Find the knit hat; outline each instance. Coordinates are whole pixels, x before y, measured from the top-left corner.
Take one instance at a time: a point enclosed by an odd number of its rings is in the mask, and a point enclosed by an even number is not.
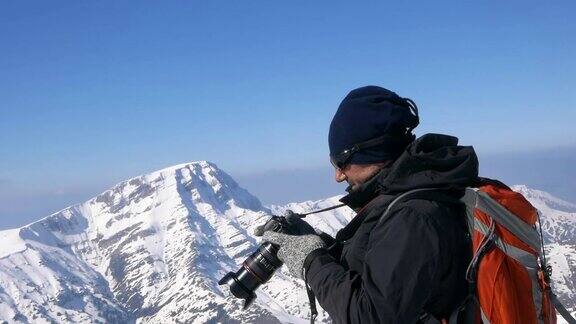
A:
[[[389,90],[376,86],[365,86],[351,91],[342,101],[331,123],[329,133],[329,147],[331,156],[336,156],[358,144],[385,135],[390,136],[380,144],[360,150],[351,156],[347,163],[356,164],[368,164],[382,162],[395,159],[400,155],[407,145],[413,141],[415,137],[411,132],[419,123],[417,107],[410,99],[404,98]]]

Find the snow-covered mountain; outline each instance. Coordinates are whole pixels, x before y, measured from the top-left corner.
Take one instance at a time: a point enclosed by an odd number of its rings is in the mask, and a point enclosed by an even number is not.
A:
[[[252,233],[254,227],[265,222],[272,212],[235,182],[231,177],[209,162],[195,162],[165,169],[125,181],[84,203],[70,207],[22,228],[0,232],[0,321],[32,323],[53,322],[100,322],[117,323],[144,322],[158,323],[177,322],[305,322],[309,315],[307,296],[302,283],[285,272],[274,276],[273,280],[260,290],[256,302],[246,310],[242,310],[242,304],[229,295],[227,288],[216,284],[227,271],[237,270],[244,259],[259,245]],[[342,213],[329,219],[340,227],[348,221]],[[326,230],[338,227],[318,219],[314,223]],[[322,311],[318,319],[325,322],[328,316]]]
[[[227,271],[236,271],[241,263],[260,243],[252,234],[254,227],[265,222],[270,214],[283,214],[287,209],[304,212],[338,204],[338,196],[319,201],[266,207],[212,163],[202,161],[175,166],[125,181],[84,203],[70,207],[24,227],[0,232],[0,322],[15,323],[49,323],[72,322],[95,323],[129,323],[133,322],[166,323],[182,322],[303,323],[309,321],[308,299],[302,282],[289,275],[285,268],[259,290],[256,302],[246,310],[242,310],[242,303],[229,295],[227,286],[218,286],[217,282]],[[576,206],[555,198],[543,192],[519,186],[515,190],[521,191],[543,213],[543,224],[558,294],[574,310],[575,305],[576,257]],[[308,216],[306,221],[323,231],[333,234],[353,217],[353,212],[345,207],[320,214]],[[319,322],[329,322],[327,314],[320,309]]]

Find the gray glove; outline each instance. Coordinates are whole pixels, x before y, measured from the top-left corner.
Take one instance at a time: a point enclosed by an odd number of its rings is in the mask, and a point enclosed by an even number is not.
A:
[[[326,246],[323,240],[317,234],[295,235],[291,235],[269,231],[264,231],[263,240],[270,242],[279,246],[278,257],[287,266],[290,271],[290,273],[298,278],[303,279],[303,268],[306,257],[313,251],[322,248]]]

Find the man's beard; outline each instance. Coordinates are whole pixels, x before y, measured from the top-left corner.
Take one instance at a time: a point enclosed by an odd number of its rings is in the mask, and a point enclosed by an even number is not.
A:
[[[350,189],[350,191],[354,191],[359,188],[361,184],[354,184],[348,181],[347,182],[349,186],[348,186]]]

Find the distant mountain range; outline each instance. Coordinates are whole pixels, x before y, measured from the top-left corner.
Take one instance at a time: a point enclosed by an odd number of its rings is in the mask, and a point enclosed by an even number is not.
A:
[[[230,296],[225,286],[218,286],[217,282],[227,271],[238,270],[240,263],[260,244],[251,232],[272,214],[283,214],[287,209],[303,212],[335,205],[339,197],[280,206],[263,206],[258,199],[242,188],[227,174],[210,162],[201,161],[172,167],[124,181],[86,202],[69,207],[24,227],[0,232],[0,320],[9,323],[54,323],[71,322],[94,323],[160,323],[189,322],[202,323],[307,323],[309,316],[308,299],[302,282],[289,274],[284,268],[259,290],[256,302],[246,310],[242,310],[242,303]],[[562,300],[575,311],[576,301],[576,206],[540,191],[516,185],[514,189],[522,193],[542,212],[544,235],[551,264],[554,268],[555,289]],[[347,207],[309,217],[305,219],[322,231],[333,234],[353,217],[354,213]],[[329,322],[329,316],[320,308],[319,322]]]

